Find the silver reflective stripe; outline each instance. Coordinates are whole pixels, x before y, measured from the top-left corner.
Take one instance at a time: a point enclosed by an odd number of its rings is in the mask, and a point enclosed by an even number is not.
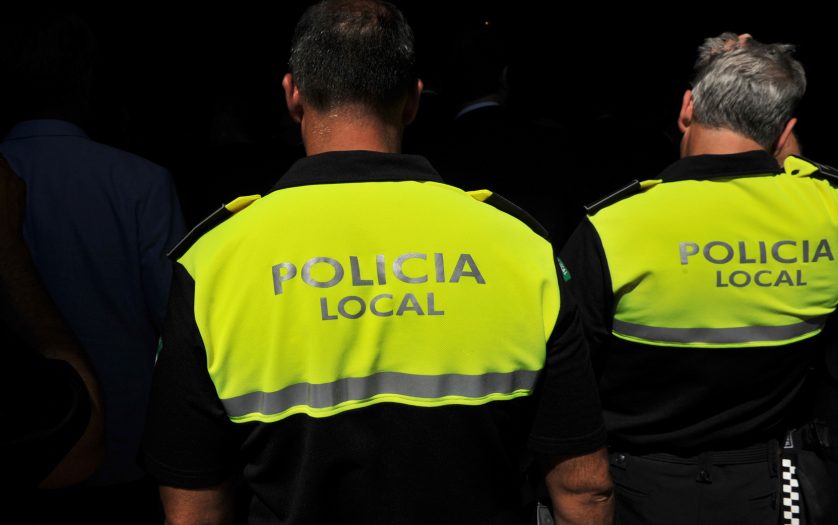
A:
[[[621,321],[614,318],[613,329],[615,333],[647,340],[664,342],[681,343],[706,343],[723,344],[782,341],[809,334],[823,328],[827,316],[820,316],[795,324],[779,326],[760,326],[725,328],[670,328],[647,326]]]
[[[277,414],[296,406],[305,406],[313,408],[328,408],[347,401],[364,400],[383,394],[393,394],[428,399],[434,399],[450,396],[478,398],[497,393],[505,394],[533,388],[538,375],[538,371],[517,371],[509,373],[489,373],[481,375],[448,374],[436,375],[419,375],[391,372],[383,372],[360,378],[346,378],[323,384],[299,383],[274,392],[255,392],[222,400],[229,417],[238,417],[253,413],[259,413],[267,415]]]

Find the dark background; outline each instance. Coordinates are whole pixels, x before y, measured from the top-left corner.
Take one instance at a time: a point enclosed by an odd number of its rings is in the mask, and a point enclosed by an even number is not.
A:
[[[770,11],[764,6],[744,6],[737,12],[699,3],[679,11],[634,4],[617,8],[591,4],[546,7],[536,2],[406,2],[397,2],[416,31],[420,75],[429,89],[445,94],[444,64],[450,52],[452,38],[462,26],[488,24],[501,34],[509,47],[509,74],[514,111],[533,119],[547,119],[564,125],[571,135],[582,119],[591,127],[607,115],[608,132],[600,135],[593,149],[619,158],[619,179],[649,178],[677,156],[678,133],[675,124],[683,91],[688,87],[695,50],[704,38],[726,31],[749,32],[761,41],[796,43],[798,57],[806,69],[810,87],[799,113],[798,133],[806,156],[827,164],[838,164],[832,124],[837,118],[831,77],[836,49],[832,25],[816,11],[790,5],[783,11]],[[258,150],[260,171],[276,179],[301,152],[295,128],[287,119],[280,82],[285,71],[292,28],[309,2],[290,1],[261,4],[241,2],[186,8],[135,3],[112,3],[106,7],[75,6],[74,11],[86,20],[99,40],[100,56],[92,114],[85,127],[94,139],[137,153],[172,170],[184,201],[202,180],[202,172],[207,169],[207,148],[229,139],[230,130],[246,130],[243,140]],[[232,181],[225,190],[242,195],[259,189]],[[640,153],[653,143],[656,153],[653,161]],[[186,210],[196,216],[212,210]],[[566,165],[567,158],[555,160]]]

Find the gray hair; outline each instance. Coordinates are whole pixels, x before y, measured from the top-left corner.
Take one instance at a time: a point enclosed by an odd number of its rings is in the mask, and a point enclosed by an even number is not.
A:
[[[800,63],[790,56],[795,47],[784,44],[763,44],[747,36],[739,37],[733,33],[725,33],[717,37],[706,39],[699,49],[699,55],[695,67],[696,74],[693,86],[694,121],[711,128],[727,128],[753,139],[767,150],[771,151],[806,90],[805,73]]]

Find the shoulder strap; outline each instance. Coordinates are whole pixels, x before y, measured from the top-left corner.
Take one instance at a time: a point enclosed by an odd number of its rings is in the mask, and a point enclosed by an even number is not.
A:
[[[484,189],[484,190],[467,191],[470,196],[477,200],[490,205],[516,218],[527,225],[536,233],[545,239],[549,241],[549,233],[538,221],[527,212],[509,200],[496,193]]]
[[[589,205],[583,206],[588,215],[592,215],[596,213],[600,210],[623,199],[660,184],[663,180],[657,179],[642,181],[642,182],[635,179],[625,186]]]
[[[252,195],[239,197],[227,204],[224,204],[207,217],[200,222],[180,241],[171,249],[167,255],[170,259],[175,260],[179,259],[194,243],[206,233],[237,213],[246,208],[261,197],[260,195]]]
[[[834,184],[838,184],[838,169],[825,164],[821,164],[801,156],[789,155],[784,162],[784,171],[788,174],[793,176],[802,177],[811,176],[828,180]]]

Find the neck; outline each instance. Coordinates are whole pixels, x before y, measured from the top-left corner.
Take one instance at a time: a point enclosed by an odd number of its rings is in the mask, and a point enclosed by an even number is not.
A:
[[[305,111],[301,123],[301,132],[307,156],[333,151],[362,150],[389,153],[400,153],[403,127],[364,112],[346,108],[339,108],[327,112]]]
[[[688,129],[682,140],[681,149],[681,157],[712,154],[716,155],[742,153],[747,151],[766,150],[759,143],[734,131],[723,128],[710,128],[694,122]]]

